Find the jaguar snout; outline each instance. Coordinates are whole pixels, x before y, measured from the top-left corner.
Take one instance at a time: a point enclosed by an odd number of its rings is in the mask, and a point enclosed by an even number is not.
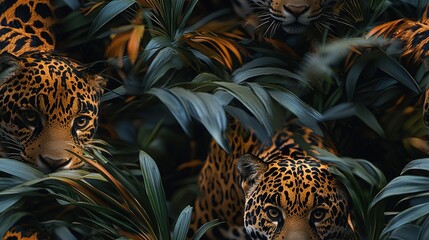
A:
[[[298,5],[288,4],[290,5],[285,5],[283,6],[285,11],[288,12],[296,17],[298,17],[304,14],[305,13],[310,10],[310,7],[307,5]]]
[[[50,172],[54,172],[66,166],[71,162],[71,158],[54,158],[40,155],[39,157],[40,161],[44,164],[49,171]]]

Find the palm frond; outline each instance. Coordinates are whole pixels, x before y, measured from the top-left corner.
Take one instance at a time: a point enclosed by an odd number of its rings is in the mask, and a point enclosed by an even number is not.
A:
[[[393,213],[394,217],[390,219],[390,220],[383,230],[382,236],[389,236],[389,238],[396,238],[404,234],[404,232],[409,232],[407,239],[421,239],[428,234],[426,228],[429,217],[428,211],[429,205],[429,190],[428,186],[429,180],[427,173],[429,170],[429,159],[425,158],[412,161],[403,168],[401,176],[397,177],[387,184],[376,196],[371,205],[373,209],[378,208],[380,204],[388,200],[392,201],[392,198],[397,200],[396,205],[400,210]],[[407,208],[402,208],[398,206],[405,204]],[[408,231],[411,227],[415,231]]]

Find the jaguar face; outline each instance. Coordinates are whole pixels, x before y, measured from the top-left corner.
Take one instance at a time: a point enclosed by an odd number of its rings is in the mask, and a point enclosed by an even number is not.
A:
[[[287,157],[277,160],[266,162],[248,153],[239,159],[238,167],[242,180],[242,187],[245,195],[244,225],[248,236],[253,239],[291,239],[322,240],[345,239],[350,229],[348,225],[349,207],[348,197],[333,175],[329,172],[328,167],[312,157],[294,158]]]
[[[330,2],[334,2],[331,0],[269,0],[265,1],[261,0],[254,0],[254,4],[256,5],[255,9],[262,9],[259,14],[260,22],[260,26],[263,26],[267,29],[266,32],[271,34],[281,28],[286,34],[299,34],[303,32],[321,16],[323,8]]]
[[[51,172],[61,169],[71,169],[80,167],[85,163],[77,155],[82,155],[82,148],[91,141],[95,133],[97,125],[100,98],[104,81],[101,77],[87,74],[84,68],[67,58],[51,53],[31,53],[16,57],[5,53],[0,56],[0,106],[1,110],[0,119],[0,124],[3,147],[2,151],[9,157],[25,161],[32,164],[44,172]]]

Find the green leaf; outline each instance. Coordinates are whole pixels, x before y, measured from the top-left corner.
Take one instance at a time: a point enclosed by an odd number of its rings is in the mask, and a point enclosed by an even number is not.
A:
[[[271,138],[267,133],[264,127],[255,118],[250,116],[247,112],[240,108],[232,106],[225,106],[225,111],[229,113],[232,116],[239,121],[242,126],[246,129],[252,129],[255,133],[258,138],[261,142],[266,144],[270,144],[271,140]]]
[[[211,228],[220,224],[224,223],[217,219],[216,219],[202,225],[197,231],[192,238],[192,240],[198,240],[203,236],[205,232]]]
[[[247,86],[243,86],[228,82],[215,82],[216,85],[220,86],[242,103],[256,118],[260,122],[261,122],[268,134],[268,135],[272,135],[273,131],[271,124],[271,119],[269,119],[269,116],[273,116],[274,114],[270,112],[271,109],[266,110],[265,106],[270,104],[268,103],[263,103],[259,97],[255,95],[255,93]]]
[[[8,230],[12,227],[21,219],[29,215],[28,213],[20,212],[13,212],[15,213],[0,216],[0,223],[1,221],[0,228],[0,234],[2,240],[4,236]]]
[[[411,176],[407,175],[405,176],[401,176],[397,177],[389,182],[382,191],[380,191],[374,199],[371,205],[372,207],[382,200],[384,200],[389,197],[400,195],[405,195],[409,194],[429,191],[429,177],[423,176]]]
[[[74,10],[79,8],[80,6],[80,4],[78,0],[63,0],[64,2],[65,3],[72,9]]]
[[[268,75],[278,75],[294,79],[306,84],[307,82],[302,78],[298,75],[287,70],[282,68],[268,67],[260,67],[258,68],[247,69],[244,71],[237,71],[233,73],[232,77],[232,81],[236,83],[240,83],[244,81],[246,81],[252,78],[257,77]]]
[[[170,71],[181,68],[180,60],[178,60],[177,56],[177,52],[173,48],[167,47],[160,50],[152,61],[151,61],[148,69],[142,80],[145,87],[145,89],[149,89],[155,86],[155,84],[159,82],[162,78],[164,76]]]
[[[429,203],[422,203],[424,204],[419,204],[415,206],[413,206],[403,211],[396,216],[388,223],[386,227],[383,231],[381,235],[383,236],[396,229],[404,225],[412,222],[420,218],[429,214]]]
[[[146,93],[151,94],[152,94],[159,98],[167,107],[174,116],[186,134],[190,135],[189,128],[190,123],[191,121],[191,117],[189,111],[186,104],[174,94],[170,91],[163,89],[156,88],[152,88]]]
[[[384,131],[379,123],[373,114],[364,106],[359,104],[355,104],[355,115],[359,118],[369,127],[373,130],[379,135],[381,136],[385,136],[385,135]]]
[[[198,2],[198,0],[190,0],[192,1],[188,1],[188,5],[184,13],[182,13],[178,12],[177,15],[178,19],[181,14],[183,16],[181,20],[177,19],[181,22],[180,23],[177,29],[178,30],[180,30],[176,33],[180,33],[175,37],[178,38],[185,30],[185,28],[194,10],[194,9]],[[175,0],[179,3],[180,1],[181,8],[175,8],[178,10],[182,10],[183,6],[185,2],[184,0]]]
[[[107,23],[122,12],[129,8],[131,6],[137,1],[133,0],[112,0],[101,10],[95,18],[92,24],[91,25],[89,32],[89,37],[90,37]]]
[[[44,175],[42,172],[34,168],[23,162],[18,161],[9,159],[1,159],[0,157],[0,171],[19,178],[26,181],[33,180],[38,178],[42,178]]]
[[[353,64],[347,74],[345,85],[347,97],[349,101],[353,98],[355,92],[355,88],[358,80],[362,72],[365,68],[369,62],[369,61],[368,57],[363,57],[368,55],[364,55],[364,56],[357,59]]]
[[[192,214],[192,207],[188,206],[185,209],[184,208],[178,218],[174,228],[172,240],[185,240],[186,238],[190,223]]]
[[[342,119],[354,116],[358,117],[361,120],[369,127],[379,135],[382,136],[386,136],[383,129],[371,111],[370,111],[364,106],[360,104],[355,104],[348,102],[344,103],[341,103],[329,109],[323,113],[321,120],[325,121]]]
[[[314,119],[314,120],[318,121],[322,120],[322,115],[317,111],[308,105],[297,96],[293,93],[285,89],[280,90],[273,90],[269,91],[269,93],[273,98],[275,100],[279,103],[284,107],[290,111],[296,116],[300,119],[305,120],[303,121],[308,120],[308,118]]]
[[[194,117],[202,123],[223,149],[228,150],[230,145],[225,141],[224,132],[226,128],[226,115],[222,105],[215,96],[208,93],[195,92],[182,88],[176,87],[169,89],[152,89],[148,92],[157,95],[163,103],[166,104],[169,109],[179,122],[183,129],[184,126],[185,132],[189,133],[188,126],[191,120],[190,116]]]
[[[405,69],[403,65],[394,59],[390,56],[386,54],[385,53],[385,57],[380,59],[376,64],[380,69],[391,76],[417,94],[421,93],[421,90],[418,84],[415,80],[406,69]]]
[[[165,193],[162,184],[160,174],[155,162],[146,152],[140,151],[139,156],[139,160],[145,188],[147,194],[151,205],[155,214],[157,225],[159,229],[160,239],[170,239],[169,234],[169,228],[168,215],[166,203]]]
[[[413,170],[420,170],[429,171],[429,158],[424,158],[422,159],[417,159],[410,162],[403,168],[401,174],[403,174],[408,171]]]
[[[7,210],[12,206],[18,202],[22,197],[23,196],[16,196],[11,195],[13,196],[0,196],[0,213],[2,213]]]
[[[406,224],[393,230],[389,237],[390,240],[394,240],[421,239],[426,239],[424,238],[419,238],[419,234],[421,227],[416,224]]]

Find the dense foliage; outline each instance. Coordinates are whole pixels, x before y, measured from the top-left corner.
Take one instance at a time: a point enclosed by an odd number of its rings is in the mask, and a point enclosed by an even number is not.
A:
[[[424,123],[422,111],[423,93],[429,81],[424,63],[424,45],[403,45],[400,41],[424,41],[429,35],[397,34],[409,30],[411,24],[427,27],[426,1],[344,0],[339,13],[323,25],[304,34],[300,41],[306,43],[294,48],[284,39],[273,36],[256,36],[242,27],[242,20],[235,14],[228,0],[97,0],[80,2],[76,0],[56,1],[62,16],[58,29],[59,46],[63,51],[102,72],[109,81],[102,108],[101,121],[98,137],[109,143],[92,149],[84,158],[91,170],[71,170],[45,175],[21,163],[4,159],[0,160],[0,170],[9,176],[0,179],[0,222],[10,222],[0,227],[0,235],[21,218],[30,218],[59,235],[70,237],[153,239],[184,239],[190,219],[192,201],[197,191],[196,180],[211,137],[226,150],[230,149],[224,137],[229,115],[236,118],[244,125],[253,128],[262,140],[268,138],[274,130],[290,119],[294,119],[332,140],[342,157],[324,153],[322,159],[335,163],[334,173],[338,175],[350,193],[354,207],[352,220],[356,231],[356,239],[427,239],[429,219],[427,196],[429,192],[427,128]],[[195,238],[199,237],[213,223],[204,226]],[[28,201],[36,196],[38,200],[28,207]],[[415,57],[412,46],[421,58]]]

